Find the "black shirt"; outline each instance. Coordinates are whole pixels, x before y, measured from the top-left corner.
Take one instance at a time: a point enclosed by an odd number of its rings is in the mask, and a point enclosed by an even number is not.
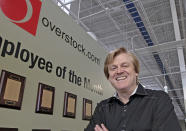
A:
[[[99,124],[103,123],[109,131],[181,131],[181,127],[180,126],[173,107],[172,102],[168,95],[165,92],[161,91],[157,91],[143,88],[143,87],[140,83],[136,92],[136,93],[130,97],[129,101],[127,104],[123,104],[120,100],[115,97],[112,97],[108,99],[101,101],[97,106],[95,110],[91,120],[87,127],[84,131],[94,131],[95,124]]]

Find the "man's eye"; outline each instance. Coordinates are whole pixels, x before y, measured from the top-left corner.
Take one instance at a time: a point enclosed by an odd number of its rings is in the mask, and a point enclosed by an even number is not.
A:
[[[122,67],[129,67],[127,66],[129,65],[126,64],[122,65]]]
[[[118,68],[114,66],[109,69],[111,70],[116,70]]]

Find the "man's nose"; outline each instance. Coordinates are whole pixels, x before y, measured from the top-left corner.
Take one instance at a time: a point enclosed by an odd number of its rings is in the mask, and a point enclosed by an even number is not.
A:
[[[124,68],[118,67],[117,69],[117,73],[123,73],[124,70],[122,69]]]

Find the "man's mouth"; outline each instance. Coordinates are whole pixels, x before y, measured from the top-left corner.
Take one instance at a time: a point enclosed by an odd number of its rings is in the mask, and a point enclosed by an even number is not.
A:
[[[126,76],[118,76],[120,77],[116,77],[116,79],[117,81],[124,80],[128,77]]]

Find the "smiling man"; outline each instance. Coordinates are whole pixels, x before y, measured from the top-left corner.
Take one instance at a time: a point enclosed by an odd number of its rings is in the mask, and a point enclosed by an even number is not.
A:
[[[105,75],[110,82],[113,87],[115,88],[116,92],[115,96],[109,98],[100,102],[97,106],[90,122],[85,130],[86,131],[181,131],[181,128],[179,124],[170,98],[165,92],[161,91],[154,91],[149,89],[145,89],[138,81],[139,69],[139,62],[135,56],[124,48],[120,48],[108,54],[105,61],[104,70]]]

